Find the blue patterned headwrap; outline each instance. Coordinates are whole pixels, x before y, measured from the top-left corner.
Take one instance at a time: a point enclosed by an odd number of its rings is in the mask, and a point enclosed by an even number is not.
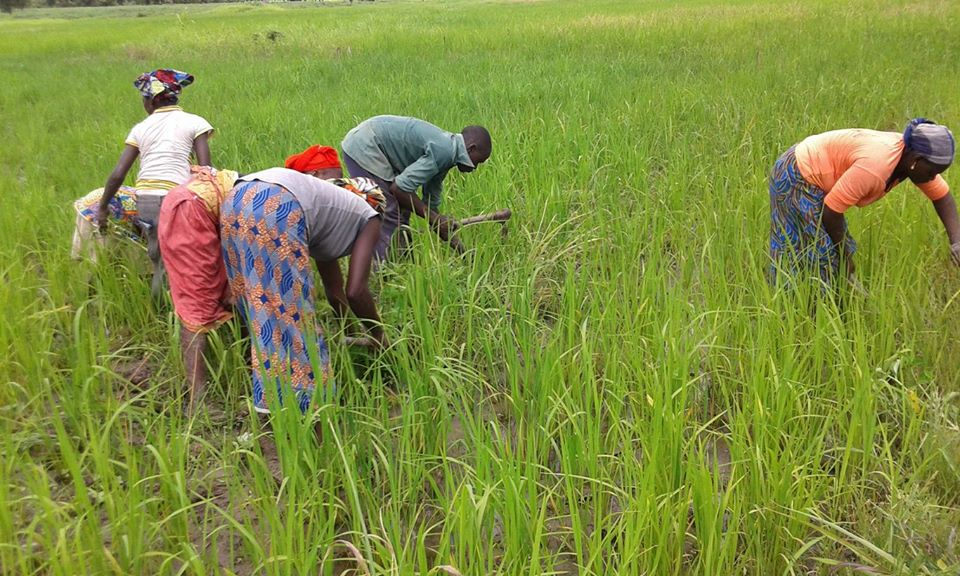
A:
[[[190,84],[194,81],[194,76],[187,73],[171,69],[159,69],[151,72],[143,73],[134,81],[134,85],[140,92],[144,98],[153,99],[160,95],[171,96],[177,96],[181,92],[182,88]]]
[[[950,165],[954,159],[955,151],[955,140],[949,129],[925,118],[915,118],[909,122],[904,132],[904,141],[906,148],[913,151],[930,162],[940,165]]]

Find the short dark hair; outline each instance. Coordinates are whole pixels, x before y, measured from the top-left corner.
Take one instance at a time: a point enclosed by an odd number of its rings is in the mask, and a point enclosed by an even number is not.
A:
[[[471,144],[476,144],[479,150],[488,158],[492,151],[492,142],[490,134],[488,130],[482,126],[476,125],[471,125],[466,127],[462,130],[462,134],[468,146]]]
[[[179,101],[179,96],[175,94],[167,93],[163,93],[154,97],[152,101],[155,107],[158,108],[166,106],[170,106],[177,105]]]

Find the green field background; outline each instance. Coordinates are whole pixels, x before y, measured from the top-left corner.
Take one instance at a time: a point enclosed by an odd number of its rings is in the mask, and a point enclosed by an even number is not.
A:
[[[840,303],[772,290],[767,283],[768,173],[779,153],[808,135],[845,126],[898,131],[915,115],[960,128],[960,3],[945,1],[402,1],[352,4],[262,4],[27,11],[0,17],[0,189],[0,572],[7,574],[545,574],[956,574],[960,567],[960,271],[950,266],[946,237],[928,200],[906,184],[873,206],[848,212],[866,297],[850,296]],[[493,133],[494,155],[474,174],[448,177],[443,211],[458,217],[508,207],[515,213],[504,238],[496,225],[464,230],[471,253],[462,259],[432,238],[422,220],[414,223],[417,246],[410,258],[388,267],[371,282],[394,346],[379,356],[344,349],[326,303],[322,305],[338,385],[335,401],[317,411],[324,439],[314,440],[312,422],[283,412],[269,425],[249,411],[249,377],[235,325],[219,331],[210,356],[213,378],[204,410],[193,420],[182,416],[183,377],[173,311],[150,299],[145,252],[122,242],[94,266],[69,260],[74,198],[104,184],[129,130],[144,114],[132,82],[141,71],[174,67],[196,75],[181,104],[213,123],[212,162],[244,173],[281,164],[286,156],[315,143],[336,145],[359,120],[381,113],[419,116],[451,131],[478,122]]]

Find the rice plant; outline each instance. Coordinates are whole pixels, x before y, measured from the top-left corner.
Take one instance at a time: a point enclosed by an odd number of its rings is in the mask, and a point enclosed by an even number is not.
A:
[[[689,1],[398,1],[389,2],[264,4],[25,11],[1,18],[0,181],[7,193],[0,215],[0,447],[0,572],[8,574],[901,574],[957,574],[960,515],[960,274],[949,262],[943,230],[924,197],[905,184],[878,204],[850,214],[866,296],[835,302],[767,285],[768,173],[778,154],[807,135],[845,126],[895,130],[919,114],[960,130],[959,4],[940,0]],[[458,258],[416,220],[414,253],[379,272],[372,283],[394,347],[379,355],[344,348],[326,304],[320,306],[332,347],[338,391],[308,419],[283,411],[268,420],[252,412],[244,345],[236,323],[218,331],[208,358],[213,379],[201,413],[187,419],[175,320],[169,304],[151,300],[146,255],[136,246],[118,243],[94,265],[69,260],[73,199],[104,183],[129,129],[143,116],[132,81],[140,72],[168,65],[197,75],[181,102],[217,127],[210,146],[216,165],[245,172],[270,167],[311,143],[336,144],[356,122],[381,112],[421,117],[450,130],[481,122],[494,134],[494,156],[474,176],[448,178],[444,210],[459,217],[509,206],[514,214],[505,237],[495,225],[464,230],[470,253]]]

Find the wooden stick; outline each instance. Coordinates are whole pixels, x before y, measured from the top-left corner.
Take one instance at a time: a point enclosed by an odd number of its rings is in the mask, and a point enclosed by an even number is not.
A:
[[[504,231],[506,222],[511,218],[513,212],[509,209],[504,209],[495,212],[468,217],[456,222],[457,227],[449,236],[448,242],[452,249],[458,254],[465,254],[466,248],[457,235],[463,227],[475,224],[487,222],[497,222],[501,224]]]
[[[510,219],[512,215],[512,211],[509,209],[505,209],[494,212],[465,218],[458,222],[459,227],[462,227],[479,223],[488,222],[504,222]]]

